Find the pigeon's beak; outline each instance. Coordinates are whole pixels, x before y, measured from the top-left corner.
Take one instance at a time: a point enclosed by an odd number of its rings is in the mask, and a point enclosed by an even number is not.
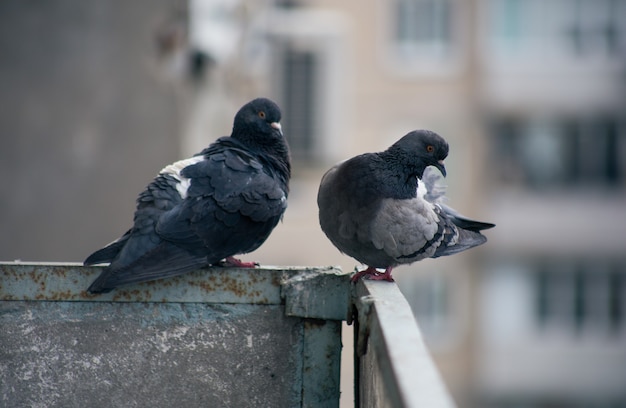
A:
[[[436,168],[439,169],[443,176],[446,177],[447,174],[446,171],[443,160],[439,160],[435,165]]]
[[[271,127],[278,130],[281,134],[282,136],[282,128],[280,123],[278,122],[274,122],[270,123],[270,125]]]

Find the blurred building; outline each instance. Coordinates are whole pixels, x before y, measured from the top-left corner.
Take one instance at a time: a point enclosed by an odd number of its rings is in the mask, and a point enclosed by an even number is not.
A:
[[[410,0],[383,2],[278,2],[265,18],[272,90],[286,112],[287,131],[296,158],[305,159],[309,169],[366,151],[381,150],[413,128],[431,128],[450,141],[448,189],[451,204],[467,214],[499,224],[495,230],[486,232],[491,241],[484,247],[451,258],[405,267],[395,275],[411,304],[446,379],[461,406],[494,407],[626,407],[626,283],[626,76],[626,1]],[[314,190],[318,179],[314,176],[308,189]],[[321,242],[316,255],[328,250]],[[352,265],[341,258],[344,269]],[[313,205],[312,193],[306,203]]]
[[[0,191],[1,259],[77,261],[121,234],[131,224],[134,198],[163,165],[198,151],[230,130],[234,113],[246,101],[261,94],[276,100],[283,109],[283,128],[292,148],[294,171],[287,214],[266,244],[248,257],[264,264],[339,265],[350,271],[356,262],[337,252],[318,227],[316,197],[320,177],[331,164],[363,152],[383,150],[410,130],[430,128],[449,140],[451,153],[446,161],[449,204],[470,217],[497,223],[486,245],[458,255],[399,268],[394,275],[412,305],[423,332],[453,396],[461,407],[626,407],[626,18],[626,0],[354,0],[338,2],[327,0],[192,0],[184,7],[174,1],[120,3],[82,2],[80,8],[63,1],[37,6],[15,1],[0,4],[0,53],[1,169],[10,186]],[[343,391],[350,395],[349,377]]]
[[[0,172],[3,176],[0,198],[0,259],[36,261],[80,261],[95,247],[111,241],[126,229],[131,221],[136,195],[163,165],[180,157],[178,136],[180,109],[177,87],[169,78],[172,69],[167,56],[176,51],[176,46],[160,48],[157,40],[160,27],[177,16],[186,17],[186,8],[180,2],[164,0],[118,5],[95,1],[78,2],[61,0],[43,3],[12,1],[0,2]]]
[[[626,330],[624,316],[626,308],[626,257],[624,253],[626,229],[626,45],[626,1],[486,1],[481,17],[482,34],[480,95],[494,169],[489,202],[490,213],[501,221],[491,237],[489,266],[481,273],[479,312],[482,318],[481,337],[476,350],[478,388],[490,406],[575,407],[626,407]]]

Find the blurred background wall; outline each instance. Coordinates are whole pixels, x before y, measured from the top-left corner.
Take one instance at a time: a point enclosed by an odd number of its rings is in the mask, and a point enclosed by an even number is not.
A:
[[[57,0],[49,2],[7,0],[0,3],[0,203],[0,260],[82,261],[90,252],[115,239],[131,225],[135,197],[164,165],[199,151],[219,136],[229,134],[234,114],[242,104],[261,94],[277,101],[283,110],[283,129],[291,145],[294,167],[288,213],[264,246],[246,258],[266,264],[337,265],[352,271],[356,262],[338,253],[319,230],[315,200],[321,174],[333,163],[366,151],[382,151],[410,130],[428,127],[445,137],[452,147],[446,163],[449,204],[471,217],[497,223],[486,245],[458,255],[401,268],[393,275],[411,303],[426,340],[458,404],[464,407],[626,407],[626,0],[412,0],[290,1],[218,0],[105,2]],[[350,367],[346,368],[342,405],[350,406]]]

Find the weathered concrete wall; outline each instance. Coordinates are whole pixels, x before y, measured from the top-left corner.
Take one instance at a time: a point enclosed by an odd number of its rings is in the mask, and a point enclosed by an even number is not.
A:
[[[300,407],[301,391],[302,349],[303,323],[301,319],[286,317],[281,306],[184,304],[84,302],[2,302],[0,309],[0,405],[7,407],[222,407]]]
[[[341,350],[341,324],[350,308],[350,276],[334,268],[208,268],[168,279],[123,287],[103,295],[89,295],[85,290],[103,268],[65,264],[0,263],[0,407],[291,407],[338,408]]]

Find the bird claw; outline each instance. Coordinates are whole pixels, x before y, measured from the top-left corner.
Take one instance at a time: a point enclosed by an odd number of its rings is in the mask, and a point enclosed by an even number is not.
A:
[[[369,270],[363,270],[365,271],[356,272],[350,279],[352,283],[355,283],[365,276],[371,274],[367,271]]]
[[[351,282],[356,283],[359,279],[380,280],[384,280],[390,282],[394,282],[393,276],[392,278],[391,273],[392,268],[390,267],[386,268],[384,272],[380,272],[375,269],[377,268],[369,267],[362,271],[358,271],[355,267],[355,274],[351,278]]]
[[[219,263],[223,266],[224,266],[244,268],[254,268],[259,266],[259,262],[245,262],[231,256],[232,257],[228,257],[223,261]]]

